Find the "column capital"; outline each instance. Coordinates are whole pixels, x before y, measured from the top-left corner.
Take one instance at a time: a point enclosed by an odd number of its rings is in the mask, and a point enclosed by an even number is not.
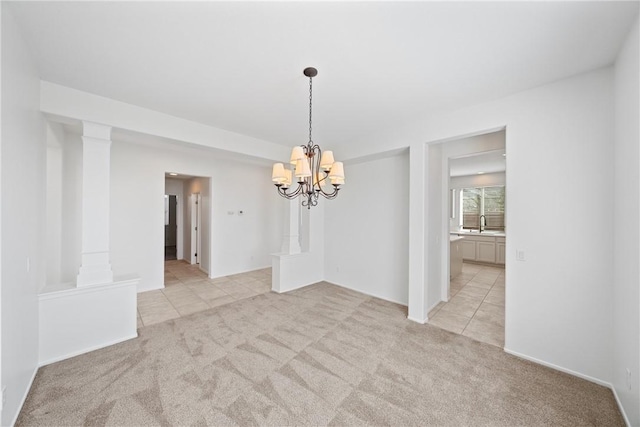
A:
[[[112,127],[108,125],[101,124],[87,121],[82,121],[83,137],[87,137],[106,140],[111,140],[111,135]]]

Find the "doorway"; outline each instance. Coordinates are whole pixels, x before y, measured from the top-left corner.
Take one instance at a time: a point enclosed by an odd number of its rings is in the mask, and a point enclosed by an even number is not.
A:
[[[194,193],[190,195],[191,217],[191,264],[200,264],[202,237],[202,212],[201,210],[202,206],[200,193]]]
[[[441,301],[428,312],[429,323],[459,334],[500,347],[504,347],[505,313],[506,179],[506,133],[504,129],[499,131],[440,143],[442,180],[440,189],[442,210],[441,235]]]
[[[178,230],[177,217],[177,203],[178,205],[177,195],[173,195],[165,194],[165,257],[165,261],[177,260],[177,249],[178,241],[177,234]]]

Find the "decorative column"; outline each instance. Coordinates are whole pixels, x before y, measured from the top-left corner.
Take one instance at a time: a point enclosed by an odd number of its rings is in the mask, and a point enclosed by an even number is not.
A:
[[[83,172],[82,195],[82,248],[81,265],[77,279],[77,287],[113,282],[113,273],[111,268],[109,252],[110,186],[110,161],[111,127],[105,125],[88,122],[83,122]]]
[[[295,198],[294,200],[286,200],[284,210],[284,231],[281,249],[281,253],[291,255],[300,253],[301,249],[299,239],[300,217],[300,202],[299,198]]]

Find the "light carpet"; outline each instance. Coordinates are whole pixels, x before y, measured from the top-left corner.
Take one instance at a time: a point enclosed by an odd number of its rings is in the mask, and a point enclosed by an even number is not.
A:
[[[609,389],[508,355],[498,348],[427,325],[419,325],[406,319],[407,308],[326,283],[320,283],[286,294],[270,293],[141,329],[139,338],[41,368],[16,425],[20,426],[97,425],[292,426],[356,425],[425,426],[430,425],[473,426],[619,426],[625,425]]]

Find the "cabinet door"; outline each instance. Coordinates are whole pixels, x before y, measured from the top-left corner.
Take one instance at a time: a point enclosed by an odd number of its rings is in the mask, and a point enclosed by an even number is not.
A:
[[[463,240],[462,243],[463,259],[468,260],[476,260],[476,243],[475,241]]]
[[[505,264],[506,254],[506,247],[505,243],[497,243],[496,246],[496,262],[499,264]]]
[[[476,260],[479,261],[491,263],[496,263],[496,247],[494,242],[485,242],[477,241],[477,256]]]

